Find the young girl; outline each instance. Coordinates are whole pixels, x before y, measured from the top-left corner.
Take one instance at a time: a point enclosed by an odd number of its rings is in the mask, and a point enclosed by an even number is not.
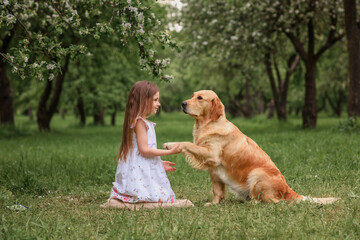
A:
[[[117,208],[124,208],[137,209],[141,207],[149,208],[160,207],[171,207],[176,206],[180,207],[193,206],[191,202],[187,200],[176,200],[175,195],[171,187],[165,171],[175,171],[174,163],[160,160],[160,156],[175,154],[180,153],[179,146],[169,150],[161,150],[157,148],[155,129],[155,123],[149,121],[147,118],[158,111],[160,104],[159,99],[160,97],[158,87],[153,83],[146,81],[141,81],[134,84],[131,89],[128,96],[123,127],[123,133],[118,163],[115,177],[115,181],[111,190],[110,199],[100,207],[106,208],[110,207]]]

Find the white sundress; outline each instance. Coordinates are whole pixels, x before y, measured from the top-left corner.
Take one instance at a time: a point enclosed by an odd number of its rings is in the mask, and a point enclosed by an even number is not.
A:
[[[124,202],[134,203],[141,202],[159,202],[174,203],[176,200],[175,195],[172,189],[161,160],[159,156],[149,158],[141,156],[137,145],[136,134],[134,133],[132,137],[132,150],[131,148],[124,162],[121,158],[118,162],[115,178],[111,192],[110,198],[116,198]],[[154,128],[156,124],[139,117],[138,117],[133,125],[134,127],[138,119],[142,119],[145,123],[147,127],[148,146],[152,148],[157,148],[156,135]]]

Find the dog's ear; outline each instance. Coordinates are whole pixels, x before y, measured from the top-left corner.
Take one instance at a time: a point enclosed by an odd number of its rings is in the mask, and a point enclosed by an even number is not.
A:
[[[217,97],[213,99],[212,99],[211,103],[212,105],[210,111],[210,116],[211,120],[215,121],[219,119],[223,114],[223,106],[219,98]]]

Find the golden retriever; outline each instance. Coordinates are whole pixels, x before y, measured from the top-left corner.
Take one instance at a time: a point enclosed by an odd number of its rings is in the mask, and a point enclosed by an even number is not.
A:
[[[213,187],[213,199],[212,204],[218,204],[225,196],[225,185],[227,185],[244,200],[252,199],[256,201],[269,202],[278,202],[282,200],[292,201],[304,198],[291,189],[286,182],[284,177],[267,154],[251,139],[245,135],[233,124],[226,119],[224,107],[215,92],[208,90],[203,90],[194,93],[191,99],[184,101],[182,104],[183,111],[195,119],[195,124],[193,130],[193,143],[189,142],[181,142],[179,148],[186,156],[190,164],[197,169],[203,169],[209,171]],[[164,143],[164,148],[170,149],[178,143]]]

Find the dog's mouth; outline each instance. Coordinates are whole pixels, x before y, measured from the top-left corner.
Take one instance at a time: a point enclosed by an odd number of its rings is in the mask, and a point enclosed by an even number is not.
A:
[[[189,111],[188,113],[184,107],[183,109],[182,109],[184,113],[189,115],[190,116],[195,118],[199,116],[198,115],[189,113]]]
[[[195,114],[193,114],[187,111],[187,103],[185,102],[183,102],[182,106],[182,110],[184,113],[189,115],[190,116],[195,118],[199,116]]]

